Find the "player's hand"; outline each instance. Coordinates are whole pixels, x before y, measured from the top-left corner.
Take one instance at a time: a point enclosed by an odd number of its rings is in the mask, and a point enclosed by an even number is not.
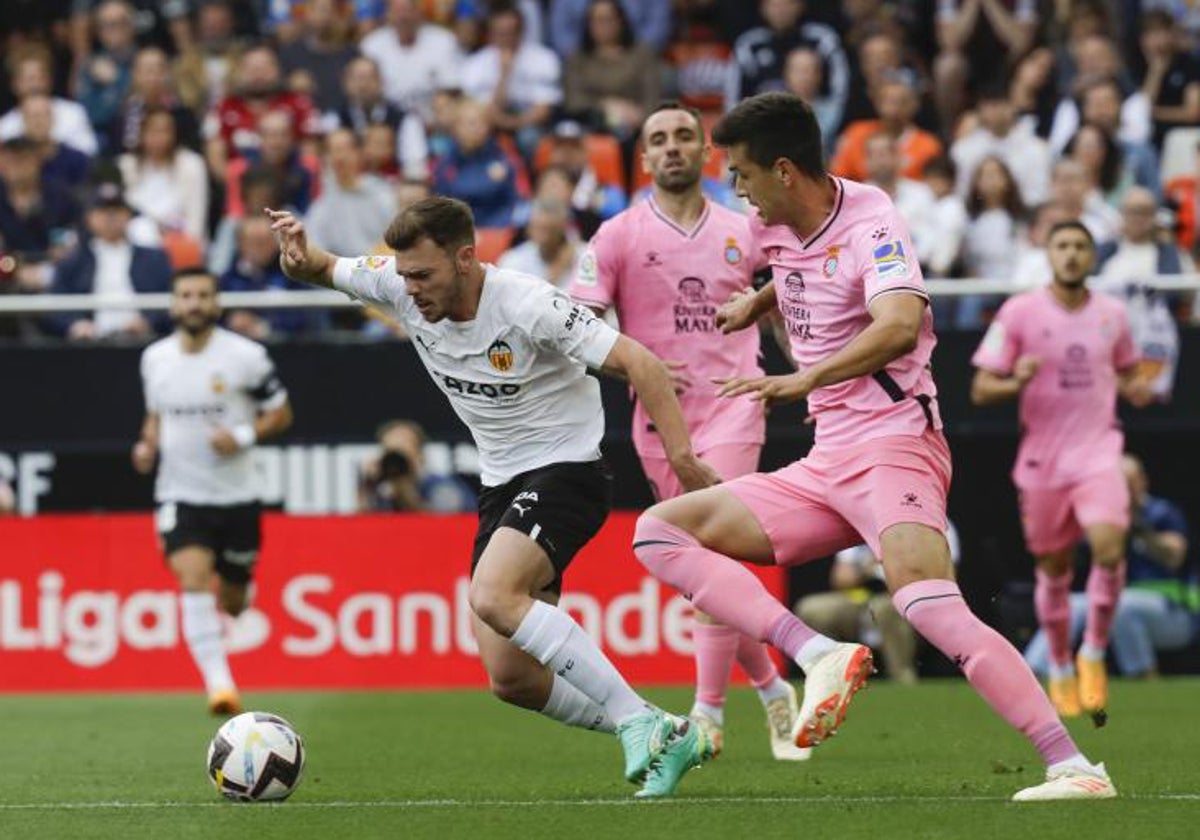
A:
[[[279,211],[265,207],[264,211],[272,222],[271,229],[277,236],[280,248],[280,264],[286,275],[303,275],[308,271],[309,254],[306,230],[302,221],[289,211]]]
[[[681,395],[690,389],[694,384],[686,370],[688,362],[682,361],[663,360],[663,362],[667,369],[673,385],[676,394]]]
[[[1138,376],[1126,383],[1122,389],[1122,394],[1127,401],[1136,408],[1143,408],[1155,402],[1156,396],[1152,382]]]
[[[747,328],[753,325],[757,320],[754,309],[754,300],[756,293],[751,289],[743,289],[734,292],[726,302],[717,309],[714,323],[723,334],[727,334]]]
[[[712,486],[721,483],[721,478],[713,467],[690,452],[688,455],[671,461],[671,466],[686,493]]]
[[[133,447],[131,455],[132,463],[135,470],[139,473],[145,475],[153,471],[157,455],[156,447],[144,440],[139,440]]]
[[[1019,357],[1014,366],[1013,373],[1013,377],[1022,388],[1030,382],[1040,368],[1041,363],[1040,358],[1030,355]]]
[[[772,403],[794,402],[806,398],[816,385],[804,371],[787,375],[778,375],[748,378],[742,377],[723,378],[712,380],[719,386],[717,394],[721,397],[736,397],[748,393],[752,399]]]
[[[223,427],[218,427],[210,436],[209,442],[213,450],[218,454],[222,456],[230,456],[240,451],[242,447],[234,437],[231,431]]]

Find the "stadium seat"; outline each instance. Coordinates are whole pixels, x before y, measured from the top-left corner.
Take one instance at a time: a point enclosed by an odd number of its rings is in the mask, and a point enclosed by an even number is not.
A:
[[[162,233],[162,246],[168,257],[173,270],[205,264],[203,245],[184,231],[167,230]]]
[[[1164,185],[1181,176],[1193,175],[1196,170],[1197,147],[1200,143],[1200,128],[1176,128],[1167,132],[1164,138],[1160,169],[1160,182]]]
[[[510,228],[476,228],[476,246],[478,258],[484,262],[496,262],[499,258],[510,246],[514,237],[514,230]]]

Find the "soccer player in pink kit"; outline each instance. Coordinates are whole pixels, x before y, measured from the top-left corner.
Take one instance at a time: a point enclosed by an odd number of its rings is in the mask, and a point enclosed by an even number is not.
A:
[[[571,290],[572,298],[600,312],[614,307],[623,333],[644,344],[671,368],[696,453],[727,479],[756,471],[766,430],[762,404],[747,398],[719,399],[713,378],[761,375],[757,330],[726,336],[714,324],[719,303],[751,287],[756,266],[748,218],[708,200],[701,190],[701,173],[709,151],[699,113],[669,101],[648,115],[642,130],[644,168],[654,181],[650,196],[602,225],[591,241]],[[700,615],[694,627],[697,692],[690,717],[706,730],[717,754],[723,745],[723,709],[735,657],[757,689],[766,711],[773,755],[780,760],[806,760],[811,751],[794,746],[790,733],[798,712],[795,690],[781,677],[764,644]],[[678,496],[684,491],[668,462],[660,439],[640,402],[634,408],[632,438],[657,501]]]
[[[839,728],[854,693],[864,684],[872,665],[868,647],[836,642],[815,632],[775,599],[739,561],[795,565],[865,541],[881,560],[896,608],[931,643],[958,664],[974,689],[1010,724],[1028,737],[1048,765],[1046,782],[1017,792],[1017,801],[1107,798],[1117,794],[1102,765],[1092,765],[1079,751],[1023,658],[1003,637],[972,614],[955,583],[946,537],[945,499],[950,479],[950,455],[943,436],[929,361],[935,341],[923,282],[906,226],[885,194],[876,188],[829,177],[822,162],[820,133],[810,107],[790,93],[765,93],[743,101],[723,117],[712,133],[714,142],[726,147],[737,190],[755,206],[764,226],[757,241],[772,269],[773,283],[722,308],[717,321],[727,330],[745,329],[777,304],[784,317],[798,370],[790,375],[725,380],[721,391],[732,396],[749,393],[764,401],[806,400],[816,423],[816,443],[807,457],[777,472],[747,476],[657,504],[640,517],[634,551],[652,574],[683,592],[695,605],[724,623],[778,647],[806,672],[805,694],[794,734],[798,746],[817,745]]]
[[[1088,710],[1101,724],[1107,699],[1106,648],[1117,601],[1124,584],[1124,550],[1129,521],[1129,496],[1121,465],[1124,441],[1115,409],[1118,391],[1136,405],[1146,405],[1153,394],[1133,373],[1137,359],[1124,304],[1114,298],[1087,290],[1086,279],[1094,264],[1095,245],[1091,234],[1081,223],[1068,221],[1053,226],[1046,246],[1053,273],[1052,285],[1013,297],[1002,306],[972,360],[978,369],[971,389],[974,403],[983,405],[1019,398],[1022,439],[1012,477],[1018,489],[1026,545],[1036,558],[1035,608],[1051,650],[1050,697],[1060,715],[1070,718]],[[1086,535],[1091,551],[1092,563],[1087,582],[1088,609],[1084,640],[1077,659],[1078,677],[1071,661],[1069,596],[1072,582],[1074,547]]]

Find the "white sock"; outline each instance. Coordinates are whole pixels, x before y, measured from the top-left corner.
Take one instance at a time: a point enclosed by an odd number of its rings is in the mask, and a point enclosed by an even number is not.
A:
[[[532,656],[608,712],[613,721],[618,724],[645,711],[648,705],[632,689],[596,644],[570,616],[554,606],[535,600],[510,640],[516,647]]]
[[[1082,753],[1077,753],[1075,756],[1048,766],[1047,773],[1054,773],[1068,768],[1095,773],[1101,772],[1099,767],[1090,763]]]
[[[802,645],[797,653],[795,660],[802,670],[806,673],[822,658],[837,647],[838,642],[818,633]]]
[[[598,705],[564,679],[554,674],[550,696],[541,713],[567,725],[597,731],[611,733],[615,732],[615,725],[603,707]]]
[[[1106,657],[1106,650],[1095,648],[1084,641],[1079,650],[1079,655],[1094,662],[1100,661],[1104,661]]]
[[[1068,663],[1064,665],[1059,665],[1051,661],[1048,667],[1048,676],[1052,679],[1056,680],[1074,676],[1075,674],[1075,668],[1073,663]]]
[[[697,700],[693,703],[692,712],[694,713],[699,712],[709,717],[719,726],[724,726],[723,711],[723,707],[711,705]]]
[[[183,635],[193,658],[203,677],[207,691],[229,690],[235,687],[228,665],[226,653],[222,640],[222,628],[214,593],[184,592],[181,597]]]
[[[756,688],[761,701],[764,706],[778,699],[785,699],[788,697],[787,684],[782,678],[776,677],[773,681],[765,686]]]

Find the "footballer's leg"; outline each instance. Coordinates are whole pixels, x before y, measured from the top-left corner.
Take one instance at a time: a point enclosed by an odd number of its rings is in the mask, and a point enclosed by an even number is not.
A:
[[[169,554],[168,563],[179,582],[182,590],[181,605],[183,634],[191,655],[202,675],[209,698],[209,709],[214,714],[232,714],[240,711],[240,703],[230,670],[222,638],[222,629],[213,587],[215,559],[213,550],[206,546],[192,544],[179,547]]]
[[[1056,552],[1038,555],[1036,559],[1034,600],[1037,619],[1046,639],[1048,654],[1048,691],[1051,701],[1059,715],[1065,718],[1076,717],[1081,714],[1077,677],[1072,659],[1070,590],[1073,576],[1073,548],[1066,548]]]

